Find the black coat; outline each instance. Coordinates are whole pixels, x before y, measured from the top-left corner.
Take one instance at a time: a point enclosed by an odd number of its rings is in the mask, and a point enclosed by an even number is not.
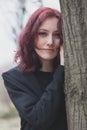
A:
[[[56,70],[53,76],[54,77],[52,82],[48,85],[44,91],[44,93],[41,89],[33,72],[29,72],[23,73],[18,70],[17,67],[14,68],[2,74],[3,80],[4,78],[4,83],[6,87],[10,97],[15,106],[19,113],[19,115],[21,119],[21,130],[67,130],[67,125],[66,116],[64,96],[63,88],[64,78],[64,67],[60,65]]]

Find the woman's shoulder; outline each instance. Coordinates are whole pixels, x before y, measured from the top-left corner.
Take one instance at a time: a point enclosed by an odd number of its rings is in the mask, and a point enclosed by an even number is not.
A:
[[[15,67],[10,69],[2,73],[2,76],[11,75],[20,75],[21,71],[19,70],[17,66]]]
[[[27,73],[23,73],[18,67],[17,65],[16,67],[14,67],[2,73],[2,77],[5,78],[9,78],[20,79],[26,77]],[[30,72],[28,72],[28,77],[30,74]]]

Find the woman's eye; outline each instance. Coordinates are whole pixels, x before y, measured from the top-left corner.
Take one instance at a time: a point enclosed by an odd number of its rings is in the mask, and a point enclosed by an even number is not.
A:
[[[43,37],[47,36],[47,33],[45,32],[39,32],[39,34],[38,32],[39,36]]]
[[[60,34],[59,33],[55,33],[54,36],[56,38],[60,38]]]

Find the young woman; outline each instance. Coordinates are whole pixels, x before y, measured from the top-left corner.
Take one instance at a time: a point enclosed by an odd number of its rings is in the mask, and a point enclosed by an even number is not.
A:
[[[26,25],[23,29],[20,35],[19,40],[19,46],[17,52],[15,56],[15,60],[18,61],[18,66],[2,74],[4,81],[6,87],[10,97],[15,106],[18,111],[19,115],[21,119],[21,130],[67,130],[67,123],[65,105],[65,100],[63,88],[64,80],[64,56],[62,35],[61,22],[61,14],[57,10],[46,7],[42,7],[44,8],[40,8],[32,14],[32,15],[29,19]]]

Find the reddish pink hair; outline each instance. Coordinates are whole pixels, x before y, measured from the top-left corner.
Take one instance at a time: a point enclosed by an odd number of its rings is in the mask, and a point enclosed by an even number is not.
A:
[[[62,35],[61,20],[61,16],[60,12],[55,9],[54,9],[47,7],[44,7],[40,8],[33,13],[29,19],[26,25],[21,32],[20,36],[19,37],[19,41],[18,39],[19,46],[15,56],[15,60],[16,62],[19,61],[18,66],[23,72],[35,71],[36,70],[40,69],[41,65],[41,63],[38,56],[37,55],[34,50],[35,42],[35,38],[37,37],[37,33],[40,26],[47,18],[52,17],[57,17],[59,19],[58,22],[58,29],[60,34],[60,38],[61,44],[63,43],[62,39]],[[58,60],[59,59],[55,58],[54,62],[54,66],[55,68],[58,64]]]

